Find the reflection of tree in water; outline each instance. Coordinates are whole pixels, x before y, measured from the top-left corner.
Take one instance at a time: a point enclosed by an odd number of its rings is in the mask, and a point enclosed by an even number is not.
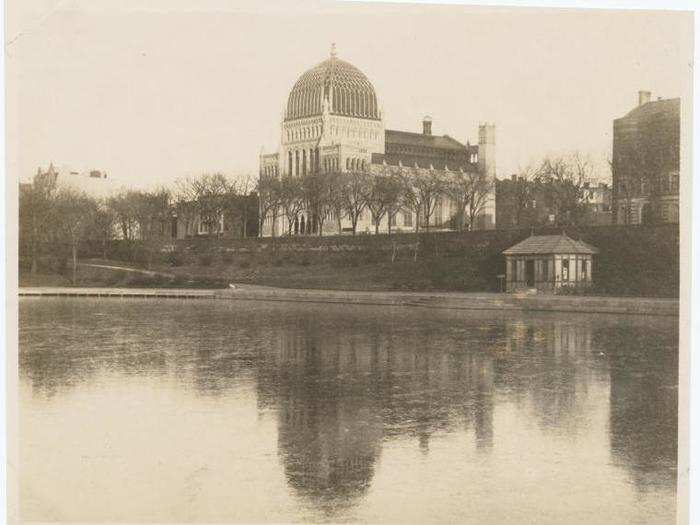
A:
[[[659,331],[647,326],[607,328],[596,335],[607,342],[610,355],[610,438],[613,457],[627,469],[635,483],[640,486],[656,485],[675,487],[676,479],[678,423],[678,339],[674,330],[665,331],[666,337],[659,337]]]
[[[49,396],[107,372],[169,379],[201,396],[227,396],[244,381],[256,386],[258,408],[277,413],[279,454],[290,486],[301,496],[329,513],[362,497],[373,478],[383,439],[410,436],[419,450],[429,454],[431,435],[465,428],[475,447],[488,454],[494,442],[493,420],[497,397],[533,413],[541,429],[575,436],[586,423],[589,384],[610,384],[610,436],[613,455],[641,483],[664,482],[676,462],[677,344],[673,322],[656,326],[647,319],[618,321],[601,317],[517,316],[488,313],[429,313],[416,310],[387,311],[377,308],[324,307],[267,305],[250,309],[219,303],[137,302],[67,300],[31,304],[31,327],[20,330],[20,371],[31,380],[33,391]]]

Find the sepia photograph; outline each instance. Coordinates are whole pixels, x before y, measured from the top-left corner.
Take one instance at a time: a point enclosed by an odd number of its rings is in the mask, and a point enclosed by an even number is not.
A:
[[[161,0],[8,0],[5,13],[7,521],[11,523],[686,524],[689,517],[690,256],[693,156],[694,13],[690,10],[446,4],[412,2]]]

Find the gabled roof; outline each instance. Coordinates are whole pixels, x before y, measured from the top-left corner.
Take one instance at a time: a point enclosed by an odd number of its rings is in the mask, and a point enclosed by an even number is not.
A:
[[[447,135],[441,136],[394,130],[387,130],[385,132],[385,142],[389,144],[397,144],[413,146],[419,146],[435,148],[465,151],[465,146],[455,139]]]
[[[590,255],[598,253],[597,249],[579,240],[572,239],[565,234],[559,235],[545,235],[537,236],[533,235],[502,252],[506,255],[536,255],[540,254],[544,255],[555,254],[588,254]]]

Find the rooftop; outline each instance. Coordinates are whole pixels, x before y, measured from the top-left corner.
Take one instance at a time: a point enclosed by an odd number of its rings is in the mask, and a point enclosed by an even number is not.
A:
[[[668,99],[660,99],[647,102],[636,107],[631,110],[622,118],[633,117],[640,117],[648,115],[660,113],[673,114],[679,114],[680,108],[680,98],[672,98]]]
[[[455,139],[447,135],[440,136],[428,134],[386,129],[385,134],[385,142],[388,143],[412,146],[419,146],[435,148],[456,150],[466,152],[465,146]]]
[[[597,249],[579,240],[572,239],[564,233],[560,235],[545,235],[537,236],[533,235],[502,252],[506,255],[569,254],[594,254],[599,253]]]

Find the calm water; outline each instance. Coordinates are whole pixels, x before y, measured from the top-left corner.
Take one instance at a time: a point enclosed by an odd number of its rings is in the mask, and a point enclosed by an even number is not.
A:
[[[438,311],[404,308],[213,301],[27,298],[20,301],[20,510],[26,520],[195,521],[260,522],[321,521],[491,523],[674,523],[675,516],[677,412],[677,319],[549,314],[532,315]]]

